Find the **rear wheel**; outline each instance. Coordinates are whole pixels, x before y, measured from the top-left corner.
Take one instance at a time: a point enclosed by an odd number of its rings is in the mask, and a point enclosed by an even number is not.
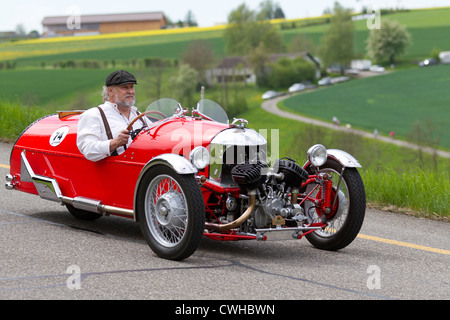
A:
[[[203,235],[205,222],[205,212],[203,199],[199,185],[193,175],[180,175],[170,168],[165,166],[158,166],[149,170],[143,178],[138,191],[136,213],[144,236],[148,244],[159,257],[172,260],[182,260],[193,254],[197,248]]]
[[[365,216],[366,200],[364,185],[360,175],[356,168],[345,168],[338,162],[332,159],[328,159],[326,163],[319,169],[319,172],[325,172],[331,175],[333,179],[332,203],[336,197],[337,208],[325,216],[316,208],[313,202],[309,201],[305,201],[305,211],[310,222],[321,222],[326,219],[327,227],[307,235],[306,237],[311,244],[320,249],[333,251],[341,249],[347,246],[355,239],[361,228]],[[307,190],[312,190],[316,185],[310,185]],[[316,198],[320,198],[321,194],[317,191]]]

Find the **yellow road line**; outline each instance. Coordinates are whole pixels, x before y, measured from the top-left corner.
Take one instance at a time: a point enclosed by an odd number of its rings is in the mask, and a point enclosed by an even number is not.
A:
[[[450,251],[446,250],[440,249],[424,246],[408,243],[395,240],[392,240],[378,237],[359,234],[358,237],[359,238],[390,244],[421,250],[448,255],[450,255]]]
[[[10,166],[8,165],[0,164],[0,168],[10,169]]]

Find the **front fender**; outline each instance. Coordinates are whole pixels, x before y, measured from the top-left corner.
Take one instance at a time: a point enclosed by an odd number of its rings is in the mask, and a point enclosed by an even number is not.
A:
[[[343,167],[352,168],[358,168],[362,167],[358,161],[353,156],[346,152],[341,150],[335,149],[328,149],[327,152],[329,160],[330,158],[335,160],[340,163]],[[307,170],[312,164],[308,161],[304,164],[303,169]]]
[[[146,164],[141,172],[140,177],[147,170],[151,167],[158,164],[162,164],[170,167],[178,173],[182,175],[187,174],[194,174],[198,173],[198,171],[191,162],[182,156],[175,154],[162,154],[152,159]]]
[[[335,149],[329,149],[328,151],[327,149],[328,157],[329,157],[333,158],[341,164],[342,166],[352,168],[358,168],[362,167],[358,161],[353,156],[346,152],[341,150]]]

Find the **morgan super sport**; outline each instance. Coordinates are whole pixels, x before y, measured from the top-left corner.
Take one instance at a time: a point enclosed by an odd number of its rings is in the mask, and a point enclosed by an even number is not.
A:
[[[25,130],[15,142],[10,158],[10,172],[6,177],[6,189],[31,193],[66,206],[69,212],[79,219],[93,220],[105,215],[116,215],[137,221],[148,244],[159,257],[174,260],[183,260],[195,252],[203,236],[220,241],[253,240],[263,241],[300,239],[304,237],[317,248],[327,250],[338,250],[347,246],[355,239],[363,223],[366,205],[364,185],[357,169],[360,165],[354,157],[341,150],[328,150],[322,145],[312,146],[309,150],[303,166],[288,158],[273,159],[269,157],[267,139],[257,132],[247,128],[245,119],[235,119],[231,125],[224,110],[212,100],[203,100],[190,112],[173,99],[161,99],[150,105],[148,109],[132,121],[129,128],[141,117],[147,116],[151,122],[149,126],[131,134],[133,142],[123,154],[95,162],[89,161],[81,154],[76,145],[77,127],[80,111],[62,112],[39,119]]]

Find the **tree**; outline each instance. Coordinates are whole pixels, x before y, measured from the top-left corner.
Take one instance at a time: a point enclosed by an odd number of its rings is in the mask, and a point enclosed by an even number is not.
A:
[[[197,86],[198,72],[186,64],[181,64],[176,75],[170,79],[170,83],[171,83],[174,89],[174,93],[177,99],[185,106],[192,105],[196,102],[193,96],[195,92]]]
[[[151,75],[150,80],[151,85],[154,89],[154,93],[155,99],[160,99],[161,97],[163,78],[165,71],[170,65],[170,61],[166,59],[162,58],[144,58],[144,64],[146,68],[150,68],[149,72],[145,72]]]
[[[325,66],[327,66],[335,63],[341,65],[341,72],[343,75],[345,66],[348,65],[353,57],[354,43],[354,26],[351,14],[351,10],[343,7],[337,2],[335,2],[332,16],[330,20],[330,25],[321,40],[320,55]]]
[[[260,11],[258,14],[258,19],[263,20],[268,20],[285,18],[284,12],[283,11],[278,3],[272,3],[274,2],[270,0],[266,0],[260,3]]]
[[[274,18],[277,19],[285,19],[285,15],[284,12],[281,7],[277,5],[276,9],[275,7]]]
[[[284,46],[282,37],[275,27],[268,22],[261,20],[256,12],[250,9],[245,4],[244,3],[230,13],[228,19],[228,25],[224,32],[224,36],[227,54],[232,55],[246,55],[254,49],[261,45],[270,53],[283,51]]]
[[[308,52],[311,54],[316,54],[317,48],[313,40],[310,38],[305,34],[299,34],[295,36],[294,36],[291,41],[289,45],[289,51],[292,52]]]
[[[212,66],[216,60],[214,51],[211,44],[204,40],[198,40],[191,43],[188,47],[186,51],[182,54],[182,58],[183,62],[189,65],[198,72],[199,76],[199,80],[200,84],[205,85],[206,83],[205,70]]]
[[[397,21],[394,21],[383,19],[381,23],[381,29],[372,29],[369,36],[366,49],[369,56],[376,61],[382,61],[389,60],[391,65],[395,63],[395,57],[404,52],[411,41],[411,36],[404,26],[400,25]]]
[[[258,87],[259,86],[268,86],[270,79],[268,71],[268,66],[270,62],[270,57],[266,51],[261,44],[259,46],[251,50],[247,59],[250,65],[254,68]]]
[[[197,22],[194,15],[191,10],[189,10],[186,16],[185,20],[185,24],[190,27],[194,26],[198,26]]]
[[[33,30],[29,33],[29,37],[32,38],[39,38],[40,36],[39,32],[37,30]]]
[[[22,24],[18,24],[16,27],[16,31],[17,35],[21,36],[25,36],[26,35],[26,31],[24,25]]]
[[[313,65],[301,57],[298,57],[294,59],[284,58],[280,58],[277,62],[272,65],[269,79],[271,87],[278,88],[284,88],[288,87],[294,83],[299,83],[305,81],[315,81],[315,69]]]

